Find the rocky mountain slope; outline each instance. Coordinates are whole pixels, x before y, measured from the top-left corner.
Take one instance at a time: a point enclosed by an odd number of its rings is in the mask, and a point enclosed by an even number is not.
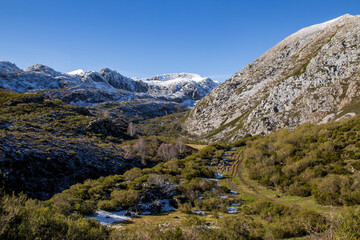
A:
[[[286,38],[218,87],[196,104],[185,121],[183,126],[190,133],[213,140],[227,139],[234,140],[248,133],[253,134],[267,134],[279,128],[293,128],[305,122],[316,123],[324,122],[354,115],[358,112],[360,73],[360,16],[345,15],[336,19],[320,24],[305,28]]]
[[[125,159],[123,150],[117,144],[132,138],[126,134],[128,125],[122,118],[117,116],[112,119],[111,114],[104,116],[103,112],[96,111],[81,107],[75,107],[64,103],[56,99],[51,99],[42,95],[26,94],[17,94],[0,92],[0,175],[4,174],[6,190],[26,193],[31,197],[45,199],[60,191],[86,179],[99,177],[105,175],[120,173],[137,166],[141,166],[140,159],[136,158]]]
[[[98,72],[78,70],[68,73],[60,73],[49,67],[39,64],[33,66],[22,70],[12,63],[3,61],[0,64],[0,87],[8,89],[12,89],[18,92],[42,93],[54,97],[58,98],[70,104],[80,106],[89,106],[108,101],[116,101],[116,102],[137,100],[141,99],[149,101],[169,101],[188,106],[193,106],[197,100],[202,98],[219,84],[208,78],[203,78],[196,74],[185,73],[175,74],[167,74],[145,79],[134,79],[126,77],[116,71],[105,68]]]

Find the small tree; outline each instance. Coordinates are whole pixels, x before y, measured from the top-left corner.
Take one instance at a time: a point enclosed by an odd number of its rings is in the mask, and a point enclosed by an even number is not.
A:
[[[133,152],[131,147],[130,145],[126,145],[121,149],[125,152],[124,153],[123,157],[126,158],[131,158],[133,156]]]
[[[107,112],[106,110],[103,114],[104,118],[112,118],[112,116],[111,112],[107,110]]]
[[[151,140],[151,146],[154,148],[158,148],[159,144],[158,138],[157,137],[153,137]]]
[[[158,150],[158,154],[156,154],[166,162],[174,158],[178,157],[178,151],[176,147],[172,144],[162,143],[159,148]]]
[[[139,153],[141,156],[142,154],[142,156],[147,154],[148,152],[148,148],[145,140],[144,137],[141,137],[135,142],[134,147],[135,151]]]
[[[140,137],[136,142],[134,146],[135,151],[141,156],[141,163],[142,165],[146,165],[146,159],[148,152],[148,147],[146,142],[144,138],[142,137]]]
[[[135,124],[132,122],[128,125],[127,134],[132,137],[135,136],[136,132],[136,124]]]
[[[186,148],[185,142],[183,138],[179,138],[176,143],[175,145],[180,154],[183,154]]]

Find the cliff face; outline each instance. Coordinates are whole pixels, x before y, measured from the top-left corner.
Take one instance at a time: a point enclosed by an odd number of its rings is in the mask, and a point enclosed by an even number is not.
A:
[[[352,116],[357,111],[348,106],[358,103],[360,72],[360,16],[345,15],[331,21],[305,28],[288,37],[215,89],[208,95],[196,104],[195,108],[191,111],[184,124],[184,128],[190,133],[212,140],[228,139],[233,140],[241,137],[248,133],[252,134],[269,133],[280,128],[293,128],[305,122],[316,123],[324,122],[339,118],[345,114],[344,110]]]

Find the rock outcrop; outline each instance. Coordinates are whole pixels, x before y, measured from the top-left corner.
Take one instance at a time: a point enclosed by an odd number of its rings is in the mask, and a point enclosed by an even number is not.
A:
[[[0,92],[0,182],[4,176],[5,191],[18,193],[22,191],[32,198],[46,199],[72,185],[88,179],[114,174],[121,174],[134,167],[142,167],[141,159],[135,156],[129,156],[125,158],[124,152],[118,144],[131,138],[127,133],[128,123],[122,119],[118,109],[110,110],[119,114],[114,117],[101,111],[83,107],[74,107],[55,99],[51,99],[41,95],[19,94]],[[147,161],[148,166],[152,165],[151,161]]]
[[[0,170],[5,176],[5,186],[7,191],[11,193],[13,191],[17,193],[22,192],[26,193],[29,197],[41,199],[48,199],[56,193],[60,192],[74,184],[82,182],[86,179],[92,179],[112,174],[117,174],[122,173],[131,168],[141,166],[140,161],[132,161],[124,159],[117,149],[101,147],[89,141],[77,142],[71,142],[54,137],[49,139],[47,144],[44,139],[41,144],[28,138],[24,138],[20,141],[10,134],[6,137],[0,136],[1,141],[0,150]]]
[[[286,38],[218,87],[196,104],[185,121],[184,127],[189,133],[212,140],[228,139],[233,140],[241,137],[248,133],[253,134],[267,134],[280,128],[294,128],[300,124],[308,122],[317,123],[335,119],[344,114],[343,109],[350,111],[349,105],[357,102],[359,97],[360,69],[360,16],[345,15],[331,21],[305,28]]]

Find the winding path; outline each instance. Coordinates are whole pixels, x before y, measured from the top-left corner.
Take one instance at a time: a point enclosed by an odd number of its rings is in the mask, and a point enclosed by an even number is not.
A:
[[[261,193],[253,186],[246,181],[243,177],[242,171],[241,171],[244,158],[244,153],[243,152],[239,153],[236,153],[232,158],[236,159],[235,164],[232,166],[230,176],[231,174],[231,178],[229,178],[229,184],[235,189],[240,192],[259,198],[271,201],[282,205],[287,205],[285,204],[272,198],[266,196]],[[232,178],[238,175],[241,181],[249,190],[250,188],[252,192],[247,192],[243,190],[236,186],[233,181]]]
[[[265,200],[270,201],[277,204],[289,207],[294,204],[289,203],[285,203],[279,200],[280,199],[275,199],[267,196],[259,192],[256,187],[252,186],[249,182],[244,179],[242,170],[242,166],[244,159],[244,153],[242,152],[237,152],[231,157],[234,161],[227,173],[230,173],[230,178],[229,176],[228,181],[231,187],[240,193],[247,195],[252,196],[256,198]],[[241,182],[237,186],[233,181],[234,177],[235,177],[238,175]],[[317,211],[321,216],[327,217],[327,216],[324,212]],[[307,208],[306,207],[300,205],[299,206],[303,208]]]

